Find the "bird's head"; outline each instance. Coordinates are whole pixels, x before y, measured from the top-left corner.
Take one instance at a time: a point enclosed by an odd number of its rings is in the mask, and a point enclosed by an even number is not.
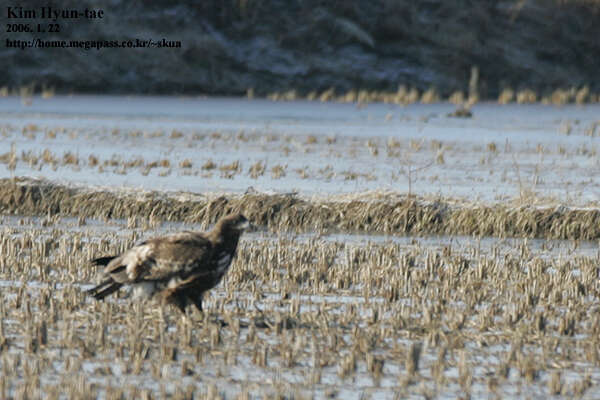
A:
[[[232,214],[222,218],[222,219],[216,224],[220,226],[221,230],[228,231],[236,231],[241,232],[251,227],[251,224],[245,216],[241,214]]]

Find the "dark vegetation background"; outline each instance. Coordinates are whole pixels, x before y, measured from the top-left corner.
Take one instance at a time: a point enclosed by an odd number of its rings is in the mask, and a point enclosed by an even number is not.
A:
[[[1,86],[14,89],[27,85],[54,87],[58,93],[90,92],[97,93],[241,95],[251,88],[258,95],[295,89],[299,95],[334,88],[337,94],[356,89],[394,91],[402,84],[422,90],[434,88],[444,97],[457,90],[467,91],[472,66],[479,67],[479,93],[482,98],[495,98],[506,86],[517,90],[528,88],[542,94],[558,89],[588,86],[592,92],[600,92],[600,1],[554,0],[422,0],[219,0],[173,2],[169,1],[60,1],[56,8],[105,9],[104,20],[59,21],[62,31],[58,34],[3,34],[10,39],[121,40],[133,38],[181,41],[180,49],[104,49],[100,50],[62,49],[15,49],[0,45]],[[26,9],[47,6],[48,2],[23,1],[1,7],[3,21],[8,23],[6,6],[21,6]],[[10,20],[10,22],[26,22],[36,25],[40,20]]]

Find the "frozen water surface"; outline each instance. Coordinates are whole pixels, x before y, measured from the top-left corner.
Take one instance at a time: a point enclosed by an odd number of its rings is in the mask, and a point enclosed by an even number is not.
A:
[[[103,388],[131,386],[171,394],[191,384],[201,394],[212,383],[224,397],[234,397],[244,390],[255,396],[275,393],[278,388],[289,396],[391,399],[433,397],[451,399],[465,394],[459,384],[461,351],[473,378],[470,394],[473,398],[547,398],[551,372],[560,370],[567,397],[589,378],[591,386],[583,391],[583,398],[598,398],[600,374],[593,351],[583,355],[591,341],[587,334],[562,335],[552,302],[571,295],[590,312],[577,329],[586,332],[599,310],[593,283],[582,282],[587,292],[577,298],[575,285],[566,286],[532,311],[553,316],[544,335],[531,329],[535,315],[513,328],[503,323],[510,311],[526,304],[520,296],[559,276],[570,282],[587,277],[599,258],[597,242],[450,237],[405,237],[338,233],[327,235],[277,235],[258,231],[244,236],[239,251],[247,256],[257,247],[283,251],[292,260],[295,249],[311,243],[336,246],[338,253],[329,268],[349,269],[356,279],[348,288],[333,290],[334,279],[319,292],[305,281],[297,286],[298,293],[285,293],[284,281],[295,265],[277,265],[260,279],[238,282],[232,295],[230,277],[208,294],[205,305],[214,315],[221,311],[240,316],[241,330],[222,328],[217,345],[207,344],[209,335],[196,314],[191,331],[202,351],[199,363],[193,350],[183,346],[174,361],[161,357],[160,337],[185,332],[172,313],[165,314],[166,327],[146,326],[138,340],[152,350],[136,373],[130,353],[138,316],[127,297],[109,299],[107,305],[98,305],[80,292],[92,286],[95,272],[82,265],[117,243],[124,247],[151,236],[186,229],[205,229],[197,224],[165,223],[146,231],[125,221],[61,218],[45,222],[43,218],[3,217],[0,266],[1,336],[10,343],[2,352],[3,388],[10,397],[19,397],[16,387],[33,365],[41,365],[38,387],[48,387],[75,377],[99,389],[99,398],[109,397]],[[381,104],[358,106],[351,104],[203,98],[89,96],[57,96],[49,99],[33,98],[30,106],[15,97],[0,98],[0,177],[31,176],[77,185],[191,192],[244,192],[250,187],[263,192],[296,192],[304,196],[370,191],[388,191],[415,194],[493,203],[522,198],[578,206],[596,206],[599,192],[598,137],[600,133],[600,105],[566,106],[476,104],[471,119],[448,118],[454,107],[446,104],[401,106]],[[542,273],[540,280],[516,282],[524,291],[512,291],[517,285],[509,282],[511,296],[475,305],[459,333],[451,330],[454,319],[467,310],[468,292],[477,286],[462,286],[447,308],[458,315],[443,315],[439,331],[454,342],[428,343],[433,337],[411,330],[415,324],[424,329],[425,308],[435,311],[436,298],[432,295],[418,301],[408,296],[390,302],[381,292],[369,294],[367,285],[358,278],[369,262],[348,260],[353,251],[383,247],[416,257],[410,273],[420,275],[434,256],[451,251],[444,264],[466,259],[471,273],[493,263],[517,262],[516,275]],[[356,369],[345,377],[340,376],[340,361],[361,347],[355,333],[378,332],[383,339],[368,354],[386,359],[378,380],[369,371],[365,353],[357,352]],[[263,327],[255,329],[256,342],[249,340],[251,318],[262,312],[264,316],[285,315],[297,304],[296,318],[316,321],[281,332]],[[417,340],[424,345],[416,383],[406,382],[406,351]],[[38,311],[55,314],[58,307],[62,312],[47,323],[48,344],[33,352],[31,340],[43,317]],[[443,373],[448,382],[439,388],[432,373],[442,345],[450,348]],[[313,380],[315,353],[331,353],[331,339],[342,347]],[[108,348],[94,353],[94,344],[104,317],[109,321]],[[536,373],[529,382],[516,367],[526,356],[535,361]],[[505,378],[498,372],[517,342],[521,347]],[[232,268],[261,275],[265,265],[242,265],[238,259]],[[287,366],[284,351],[298,344],[296,362]],[[155,309],[150,309],[140,323],[162,323]],[[255,350],[270,348],[265,366],[257,365]],[[566,318],[577,314],[577,307],[562,306]],[[405,325],[396,327],[398,313],[406,312]],[[485,322],[495,330],[477,331]],[[542,272],[535,269],[544,264],[551,265]],[[326,319],[326,331],[316,328]],[[233,364],[227,355],[235,347]],[[49,295],[54,305],[40,299]]]
[[[184,190],[192,192],[244,192],[250,187],[263,192],[298,192],[304,195],[380,190],[406,193],[410,189],[414,194],[496,202],[527,197],[549,202],[577,205],[595,203],[600,193],[597,137],[600,133],[600,105],[568,106],[476,104],[473,108],[473,119],[448,118],[455,106],[447,104],[401,106],[385,104],[363,105],[299,101],[283,102],[229,98],[128,97],[102,96],[57,96],[49,99],[33,98],[31,105],[24,105],[18,97],[0,98],[0,154],[10,153],[12,144],[18,158],[15,171],[0,167],[0,176],[29,176],[87,185],[120,186],[158,190]],[[32,163],[20,156],[24,153],[40,157],[46,148],[57,161]],[[65,161],[67,153],[75,157],[78,163]],[[210,159],[214,168],[202,168]],[[98,165],[90,161],[90,155],[98,159]]]

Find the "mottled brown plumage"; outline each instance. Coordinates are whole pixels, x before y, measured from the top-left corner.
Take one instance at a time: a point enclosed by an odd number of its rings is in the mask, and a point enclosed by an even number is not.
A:
[[[92,263],[105,266],[103,281],[88,292],[98,300],[102,299],[118,290],[124,285],[130,285],[134,287],[136,297],[145,297],[160,296],[164,301],[176,305],[183,313],[187,304],[193,304],[202,312],[202,294],[217,285],[228,269],[235,255],[240,235],[250,225],[242,214],[233,214],[220,219],[211,231],[206,233],[184,232],[150,239],[117,256],[96,258]]]

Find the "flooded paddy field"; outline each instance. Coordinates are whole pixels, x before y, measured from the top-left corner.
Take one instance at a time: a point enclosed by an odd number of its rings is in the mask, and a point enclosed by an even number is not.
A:
[[[71,218],[37,218],[3,217],[0,234],[1,364],[0,392],[3,398],[59,398],[62,393],[73,397],[130,398],[186,398],[311,397],[372,398],[455,398],[459,396],[515,398],[538,398],[551,394],[588,398],[598,397],[600,316],[598,270],[600,256],[595,243],[512,239],[490,241],[470,238],[382,238],[277,234],[265,231],[249,233],[241,240],[238,256],[223,283],[206,295],[206,313],[189,312],[186,320],[175,309],[155,303],[133,303],[127,291],[102,303],[82,293],[96,282],[98,270],[88,265],[89,258],[118,252],[147,236],[200,227],[195,225],[173,223],[137,228],[129,221],[106,222]]]
[[[585,205],[597,202],[600,186],[594,178],[598,173],[598,137],[600,133],[600,105],[566,106],[476,104],[472,109],[473,118],[451,118],[454,106],[449,104],[400,106],[384,104],[365,105],[307,102],[277,102],[243,99],[143,98],[75,96],[44,99],[34,98],[31,105],[25,107],[17,97],[0,98],[0,135],[2,140],[0,177],[25,176],[98,186],[123,186],[155,190],[183,190],[197,193],[214,192],[246,192],[250,186],[260,192],[299,192],[306,195],[322,195],[371,191],[389,191],[447,198],[465,198],[489,203],[513,200]]]
[[[73,96],[38,99],[24,106],[18,98],[0,98],[0,398],[390,398],[545,398],[552,395],[589,399],[600,397],[600,221],[597,142],[600,131],[599,106],[475,105],[470,120],[447,117],[455,109],[448,105],[365,105],[301,102],[285,103],[231,99],[182,99]],[[98,282],[100,269],[89,264],[92,258],[118,253],[148,237],[184,230],[205,230],[228,212],[243,212],[258,228],[242,236],[237,257],[223,282],[205,295],[205,313],[190,310],[184,319],[176,309],[155,302],[137,303],[126,290],[100,303],[83,293]]]

